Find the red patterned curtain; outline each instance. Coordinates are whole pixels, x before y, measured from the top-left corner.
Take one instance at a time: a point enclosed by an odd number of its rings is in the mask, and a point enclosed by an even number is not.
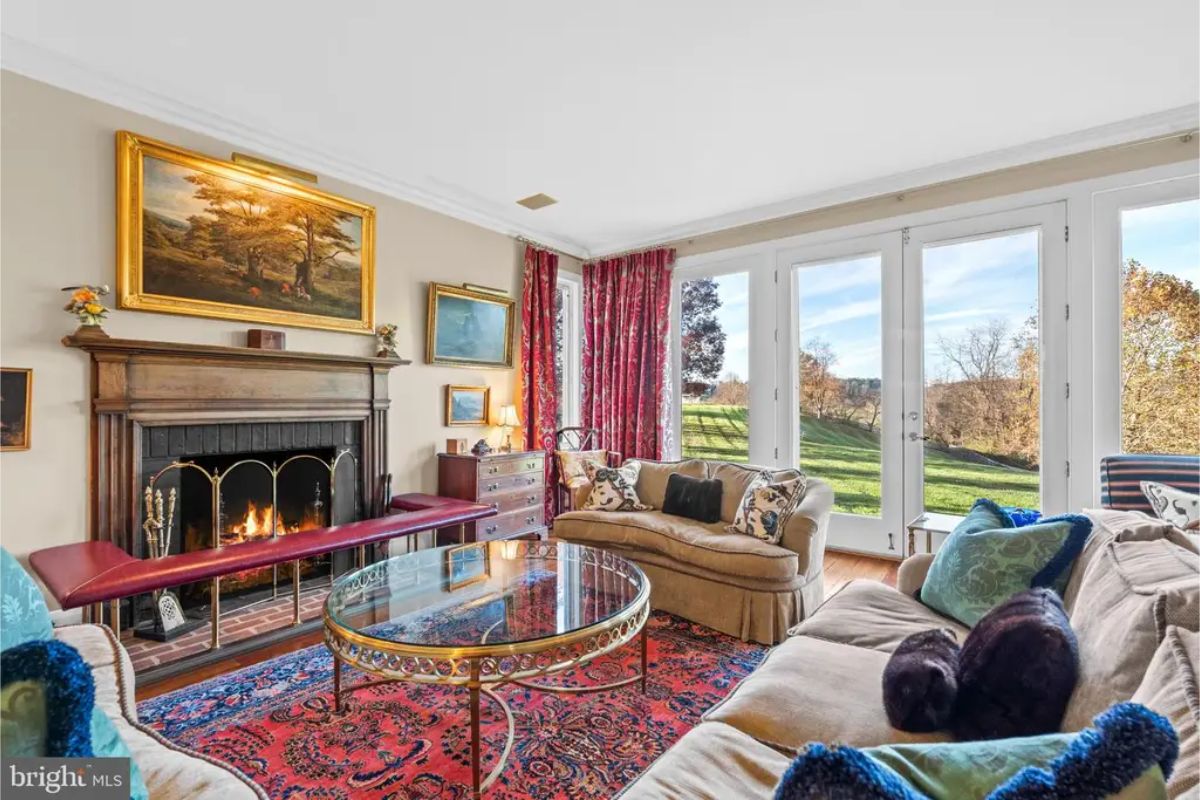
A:
[[[583,381],[582,426],[599,430],[599,447],[620,451],[625,458],[661,459],[663,442],[660,408],[664,390],[670,294],[670,267],[676,258],[674,249],[657,249],[584,264],[583,271],[583,313],[584,335],[582,362]]]
[[[547,450],[546,467],[545,522],[550,525],[555,513],[556,483],[555,434],[557,427],[559,395],[555,365],[555,329],[558,256],[551,252],[527,245],[525,249],[522,298],[521,356],[521,417],[524,423],[526,448]]]

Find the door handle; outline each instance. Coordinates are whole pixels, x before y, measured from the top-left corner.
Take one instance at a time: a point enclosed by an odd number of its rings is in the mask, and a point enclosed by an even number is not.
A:
[[[914,442],[920,440],[924,441],[930,439],[931,437],[923,435],[918,434],[914,432],[910,432],[908,435],[909,440]]]

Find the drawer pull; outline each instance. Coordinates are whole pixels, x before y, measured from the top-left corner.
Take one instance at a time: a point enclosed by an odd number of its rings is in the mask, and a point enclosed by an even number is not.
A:
[[[535,504],[538,499],[537,495],[531,495],[530,497],[529,495],[527,502],[530,504]]]
[[[530,516],[526,518],[526,522],[527,524],[531,524],[536,520],[536,516]]]
[[[489,470],[489,474],[495,474],[499,471],[497,467],[490,467]]]
[[[533,485],[537,483],[537,479],[535,478],[528,478],[527,481],[528,485]]]
[[[499,484],[495,483],[493,483],[488,485],[487,490],[490,491],[495,491],[499,488]]]
[[[490,507],[495,510],[499,510],[499,504],[498,502],[494,502],[490,504]]]
[[[486,533],[489,534],[495,533],[498,527],[496,524],[493,524],[486,527]]]
[[[536,469],[537,463],[535,462],[529,462],[526,468],[532,471],[532,470]]]

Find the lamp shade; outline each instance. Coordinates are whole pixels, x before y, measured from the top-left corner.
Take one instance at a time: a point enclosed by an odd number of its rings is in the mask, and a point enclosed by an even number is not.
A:
[[[497,424],[504,427],[520,427],[520,422],[515,405],[510,405],[501,406],[499,417]]]

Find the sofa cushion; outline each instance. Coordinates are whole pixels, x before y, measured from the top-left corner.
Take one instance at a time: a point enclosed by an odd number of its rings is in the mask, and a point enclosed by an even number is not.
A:
[[[769,745],[794,753],[810,741],[834,741],[855,746],[870,746],[894,742],[945,741],[948,737],[940,733],[926,734],[907,733],[893,728],[887,720],[882,697],[882,674],[889,657],[886,652],[822,640],[806,636],[793,636],[771,651],[763,663],[735,689],[733,693],[705,714],[704,720],[725,723]]]
[[[690,731],[664,754],[639,778],[618,796],[623,800],[726,800],[731,797],[743,800],[768,800],[774,796],[775,787],[790,761],[788,757],[726,725],[715,723],[703,723]]]
[[[653,507],[662,509],[664,503],[669,476],[676,473],[690,477],[702,479],[709,477],[707,464],[704,460],[693,459],[671,462],[665,462],[640,459],[636,459],[641,465],[635,488],[641,502]]]
[[[1071,624],[1077,634],[1080,658],[1080,677],[1063,722],[1064,731],[1086,728],[1092,718],[1116,702],[1129,700],[1137,689],[1169,624],[1195,631],[1200,627],[1200,557],[1166,540],[1118,542],[1110,539],[1087,564],[1071,613]]]
[[[1200,697],[1197,686],[1197,667],[1200,660],[1200,635],[1171,625],[1155,654],[1141,684],[1133,697],[1133,702],[1140,703],[1169,719],[1178,734],[1180,750],[1175,770],[1168,782],[1168,795],[1172,798],[1183,797],[1188,791],[1195,792],[1200,782]]]
[[[50,639],[54,634],[48,609],[41,593],[33,579],[6,549],[0,547],[0,590],[4,596],[0,609],[0,649],[4,649],[30,641]]]
[[[969,630],[956,621],[938,614],[915,599],[877,581],[858,579],[845,584],[819,607],[818,612],[790,630],[790,633],[891,653],[908,635],[933,628],[948,628],[960,644],[965,640]]]
[[[680,516],[709,524],[720,522],[720,508],[723,488],[720,481],[694,478],[674,472],[669,476],[665,500],[661,508],[664,513]]]
[[[790,581],[797,575],[798,557],[795,553],[752,537],[726,533],[722,523],[708,525],[684,518],[652,511],[627,512],[578,511],[558,516],[555,521],[555,536],[571,542],[647,551],[665,555],[680,563],[691,564],[719,573],[777,581]]]
[[[708,463],[708,478],[721,480],[723,484],[721,515],[723,521],[730,524],[734,522],[745,493],[750,484],[765,471],[773,482],[790,480],[803,477],[803,473],[795,469],[775,470],[770,468],[714,461]]]
[[[614,512],[651,510],[651,506],[641,503],[635,488],[640,468],[640,462],[632,461],[619,468],[613,468],[594,462],[585,462],[584,467],[591,489],[583,509]]]

